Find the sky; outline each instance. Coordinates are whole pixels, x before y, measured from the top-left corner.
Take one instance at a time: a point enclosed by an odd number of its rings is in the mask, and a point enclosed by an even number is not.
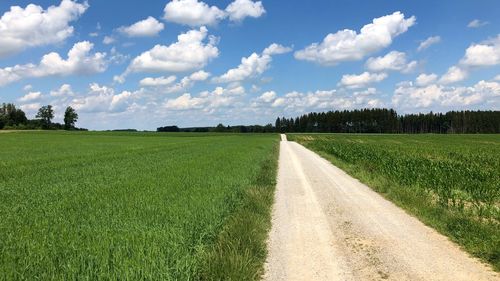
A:
[[[72,106],[79,114],[78,126],[94,130],[134,128],[142,130],[153,130],[160,126],[175,125],[182,127],[273,123],[278,116],[294,117],[308,112],[368,108],[395,108],[399,113],[442,112],[453,110],[500,110],[500,0],[433,0],[410,1],[382,0],[317,0],[313,1],[281,0],[222,0],[218,1],[182,0],[115,1],[81,0],[1,0],[0,5],[0,103],[12,102],[25,111],[29,118],[34,118],[39,106],[53,104],[56,114],[55,121],[60,123],[66,106]]]

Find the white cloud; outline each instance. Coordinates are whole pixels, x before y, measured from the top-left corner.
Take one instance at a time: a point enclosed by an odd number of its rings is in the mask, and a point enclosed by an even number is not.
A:
[[[154,78],[148,77],[143,79],[140,81],[140,85],[146,87],[151,87],[166,86],[171,84],[177,79],[176,76],[171,75],[173,76],[163,77],[165,76]]]
[[[116,40],[111,36],[105,36],[103,39],[103,44],[108,45],[113,44]]]
[[[130,37],[148,37],[157,36],[159,32],[161,32],[164,28],[164,24],[160,22],[151,16],[146,19],[139,21],[135,23],[130,26],[125,26],[118,28],[118,31]]]
[[[428,37],[426,40],[422,41],[417,49],[419,52],[424,50],[430,47],[430,46],[438,43],[441,42],[441,37],[439,36],[431,36],[432,37]]]
[[[176,80],[175,76],[164,77],[152,78],[146,78],[140,81],[141,86],[149,87],[153,87],[160,88],[161,91],[167,93],[176,93],[184,91],[193,86],[195,82],[208,80],[210,73],[201,70],[196,72],[195,72],[190,75],[183,78],[177,83],[173,85],[171,84]]]
[[[264,103],[269,103],[276,99],[276,97],[277,95],[275,91],[269,91],[262,94],[262,95],[257,98],[257,101],[266,102]]]
[[[18,101],[23,102],[31,102],[40,100],[42,96],[42,93],[40,92],[29,92],[29,93],[18,99]]]
[[[106,86],[101,86],[98,84],[94,83],[90,85],[89,92],[85,95],[73,99],[70,104],[76,111],[85,113],[106,112],[113,113],[126,111],[132,104],[131,101],[133,98],[133,93],[126,91],[116,94],[115,93],[114,89]]]
[[[275,55],[284,54],[292,51],[292,48],[283,46],[279,44],[273,43],[271,45],[264,49],[263,53],[261,54],[270,56]]]
[[[478,28],[486,25],[489,24],[488,22],[477,19],[476,19],[472,20],[472,21],[468,23],[467,27],[472,28]]]
[[[210,6],[201,1],[195,0],[173,0],[166,4],[164,11],[164,19],[171,22],[192,26],[200,26],[205,25],[212,26],[217,24],[218,22],[226,17],[226,13],[215,6]]]
[[[404,52],[392,51],[391,52],[382,57],[369,58],[366,63],[367,69],[371,71],[388,71],[386,70],[400,71],[406,73],[413,71],[417,65],[416,61],[407,62],[406,54]]]
[[[285,47],[278,44],[273,43],[262,52],[262,54],[253,53],[248,57],[243,57],[239,66],[235,68],[229,70],[224,74],[219,77],[214,78],[214,82],[221,83],[225,83],[242,81],[251,78],[258,76],[265,72],[270,66],[272,59],[272,55],[283,54],[291,51],[291,48]]]
[[[41,108],[41,104],[39,103],[32,103],[28,104],[24,104],[20,106],[20,110],[21,109],[26,112],[34,113],[35,112],[40,108]]]
[[[64,84],[58,89],[50,92],[50,96],[55,97],[67,97],[74,96],[75,94],[72,89],[71,85],[67,84]]]
[[[28,84],[24,86],[23,89],[25,91],[29,91],[33,89],[33,86],[30,84]]]
[[[263,6],[261,1],[254,2],[250,0],[236,0],[227,6],[226,11],[228,13],[230,21],[240,22],[247,17],[257,18],[261,16],[266,12]]]
[[[500,34],[498,36],[492,39],[484,41],[478,44],[472,44],[466,49],[464,57],[460,60],[458,64],[450,67],[447,72],[440,78],[439,82],[443,84],[449,84],[462,81],[468,77],[469,72],[477,68],[500,65]]]
[[[347,29],[341,30],[336,33],[327,35],[321,43],[315,43],[302,50],[295,52],[295,59],[310,61],[323,65],[334,65],[344,61],[351,61],[360,60],[366,56],[389,46],[395,37],[407,31],[409,27],[413,26],[416,20],[414,16],[405,19],[404,15],[400,11],[393,14],[374,19],[373,22],[364,26],[359,33],[355,31]]]
[[[496,82],[481,81],[471,87],[449,87],[433,84],[422,87],[416,87],[411,82],[407,83],[403,83],[396,89],[392,99],[393,105],[404,110],[408,110],[431,109],[443,111],[445,109],[454,110],[452,109],[490,108],[498,108],[500,105],[500,83]]]
[[[451,66],[448,70],[446,74],[445,74],[440,78],[439,82],[443,84],[449,84],[458,82],[463,80],[467,78],[468,76],[468,71],[460,67],[456,66]]]
[[[19,52],[27,48],[52,44],[60,43],[73,34],[74,28],[68,24],[76,20],[85,12],[88,7],[86,2],[82,4],[69,0],[62,0],[59,6],[51,6],[45,11],[41,6],[30,4],[24,8],[17,6],[12,6],[9,11],[5,12],[0,19],[0,58],[8,56]]]
[[[203,107],[206,101],[204,99],[197,97],[192,97],[190,93],[186,93],[174,99],[167,100],[165,104],[165,108],[175,110],[179,110],[198,109]]]
[[[211,74],[205,71],[201,70],[196,72],[195,72],[190,75],[189,78],[192,81],[204,81],[208,79],[209,78]]]
[[[241,86],[227,88],[217,87],[213,92],[206,91],[202,92],[197,96],[192,96],[191,94],[187,93],[173,99],[168,99],[164,102],[163,107],[170,110],[201,110],[205,112],[213,112],[216,110],[223,108],[234,107],[239,97],[245,94],[245,89]]]
[[[18,65],[11,67],[0,69],[0,87],[26,78],[37,78],[51,76],[64,76],[76,74],[89,74],[103,72],[107,67],[107,62],[105,59],[106,53],[98,53],[90,54],[94,44],[86,41],[76,43],[68,53],[68,58],[64,59],[57,53],[54,52],[44,55],[38,65],[32,64]]]
[[[424,74],[420,74],[416,79],[416,85],[421,86],[425,86],[435,82],[436,81],[438,77],[435,73],[429,74],[422,73]]]
[[[465,55],[459,63],[466,66],[474,67],[489,66],[496,65],[500,64],[500,34],[495,38],[484,42],[479,44],[474,44],[468,47],[465,52]]]
[[[500,81],[500,75],[496,75],[498,76],[495,76],[494,80],[499,81]]]
[[[313,92],[309,92],[305,93],[293,91],[288,93],[283,96],[273,96],[272,94],[268,94],[265,101],[262,96],[255,99],[255,101],[251,106],[261,108],[268,106],[282,110],[288,114],[300,114],[311,111],[318,110],[347,109],[373,107],[382,107],[384,102],[373,96],[377,90],[370,88],[365,91],[352,93],[344,90],[320,90]]]
[[[359,75],[344,75],[339,83],[339,86],[344,86],[348,88],[362,88],[367,86],[372,83],[379,82],[387,78],[387,74],[385,73],[373,73],[365,72]]]
[[[168,46],[161,45],[157,45],[133,59],[124,76],[131,72],[179,72],[190,71],[200,69],[207,65],[209,61],[219,56],[219,51],[217,47],[215,38],[211,37],[206,44],[204,41],[207,36],[208,31],[204,26],[197,30],[191,30],[178,36],[178,41]]]

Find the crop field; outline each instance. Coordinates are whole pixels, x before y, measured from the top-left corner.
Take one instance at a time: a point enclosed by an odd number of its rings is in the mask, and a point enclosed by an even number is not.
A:
[[[294,140],[319,153],[350,174],[356,177],[422,220],[460,244],[471,253],[491,263],[496,269],[500,271],[500,135],[360,135],[338,134],[290,134],[288,140]]]
[[[217,280],[224,276],[234,280],[255,279],[260,275],[266,254],[265,246],[275,182],[278,136],[274,135],[115,133],[14,132],[0,135],[0,280],[199,280]]]

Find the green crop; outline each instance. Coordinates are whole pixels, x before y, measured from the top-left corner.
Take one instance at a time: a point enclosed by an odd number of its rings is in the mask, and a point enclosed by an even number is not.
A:
[[[251,188],[259,187],[272,195],[276,158],[277,135],[160,134],[150,133],[75,133],[53,132],[21,132],[1,134],[0,142],[0,280],[194,280],[207,277],[205,266],[215,244],[235,242],[220,240],[221,233],[228,231],[230,221],[238,221],[242,224],[255,224],[255,217],[236,218],[242,207],[250,202],[246,195]],[[267,231],[271,201],[262,205],[262,232]],[[261,270],[263,258],[259,256],[248,271],[255,275]],[[265,234],[250,246],[265,251]],[[261,180],[264,166],[266,170],[264,181]]]
[[[341,134],[314,134],[308,135],[296,134],[290,135],[289,139],[295,140],[320,153],[339,166],[368,184],[383,194],[461,244],[472,253],[487,260],[500,270],[500,135],[363,135]]]

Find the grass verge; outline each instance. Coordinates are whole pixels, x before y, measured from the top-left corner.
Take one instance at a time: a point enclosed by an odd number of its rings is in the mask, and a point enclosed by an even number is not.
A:
[[[204,254],[200,275],[200,280],[259,280],[263,273],[263,265],[267,256],[266,241],[271,225],[271,211],[274,200],[274,192],[276,184],[277,163],[279,152],[279,142],[277,142],[271,154],[263,161],[260,170],[251,187],[244,191],[240,204],[229,218],[217,238],[214,244],[208,248]]]

